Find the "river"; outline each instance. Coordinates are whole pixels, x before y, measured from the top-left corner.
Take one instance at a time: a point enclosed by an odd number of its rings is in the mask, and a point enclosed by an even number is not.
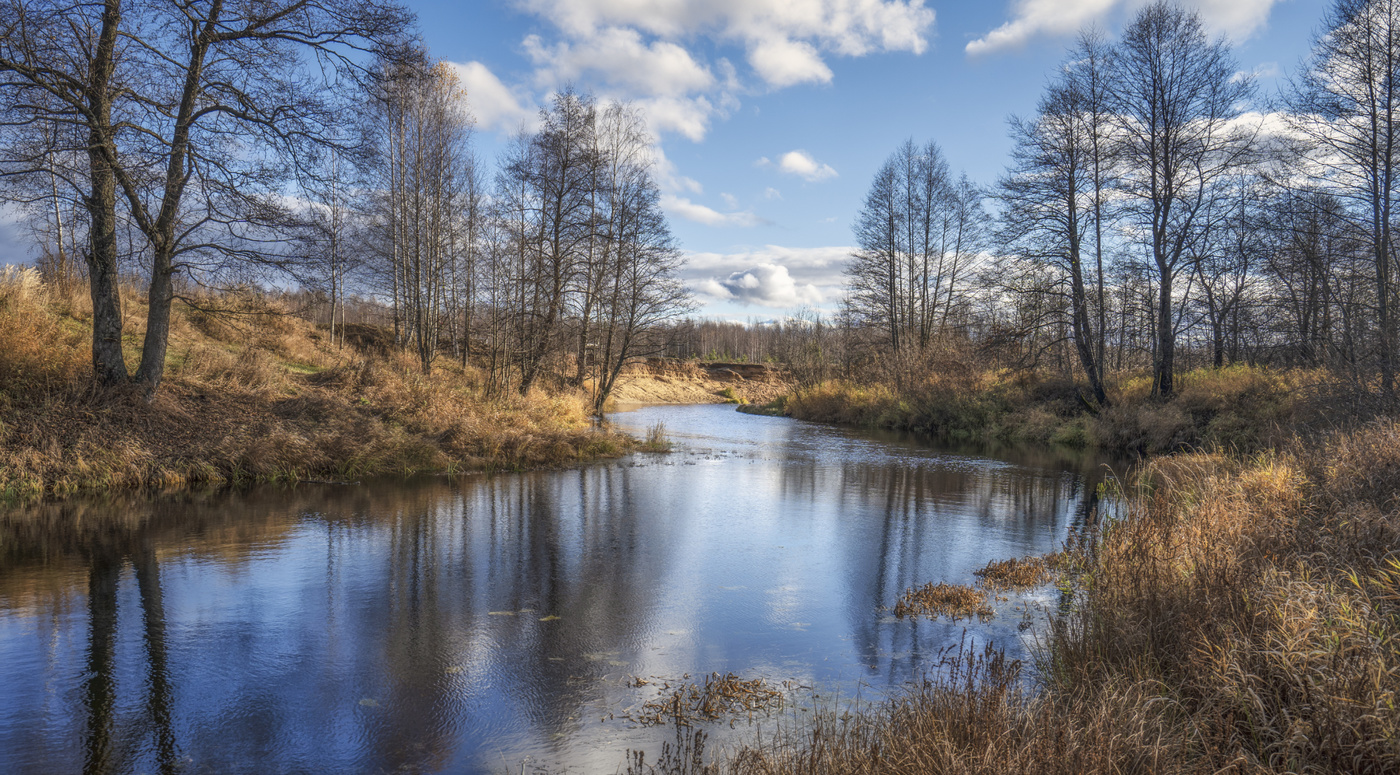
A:
[[[988,560],[1048,552],[1087,516],[1106,461],[1068,451],[957,449],[892,435],[737,413],[729,406],[643,407],[611,418],[636,435],[663,421],[676,449],[558,471],[75,500],[0,512],[0,773],[198,773],[619,771],[628,748],[656,753],[674,732],[630,720],[667,685],[717,672],[759,679],[803,697],[875,697],[912,679],[939,651],[964,640],[991,640],[1024,657],[1023,621],[1055,602],[1053,590],[1006,596],[992,621],[896,620],[887,610],[905,588],[929,581],[969,582]],[[754,732],[761,718],[709,725],[720,742]]]

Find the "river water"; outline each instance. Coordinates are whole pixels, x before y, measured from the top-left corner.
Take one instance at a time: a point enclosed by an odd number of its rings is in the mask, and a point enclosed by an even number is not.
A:
[[[146,497],[132,496],[41,505],[0,514],[0,773],[197,773],[618,771],[629,748],[657,752],[674,731],[629,720],[666,685],[718,672],[761,679],[804,696],[873,696],[896,689],[950,644],[991,638],[1014,655],[1024,654],[1023,613],[1054,604],[1051,591],[1009,596],[990,623],[894,619],[887,610],[905,588],[930,581],[967,582],[989,560],[1051,551],[1092,508],[1105,461],[1067,452],[951,449],[897,436],[737,413],[727,406],[645,407],[612,418],[634,434],[663,421],[676,450],[560,471]],[[761,719],[711,725],[717,742],[754,732]]]

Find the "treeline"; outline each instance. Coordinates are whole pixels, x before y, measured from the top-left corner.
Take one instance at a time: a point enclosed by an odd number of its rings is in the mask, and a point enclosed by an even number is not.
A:
[[[397,347],[412,352],[425,372],[443,355],[482,367],[486,393],[527,392],[547,374],[589,388],[600,407],[626,359],[654,348],[657,325],[689,309],[689,297],[675,275],[680,258],[659,205],[649,136],[637,109],[565,90],[540,111],[536,129],[522,129],[493,171],[473,151],[470,103],[450,65],[434,61],[415,39],[413,14],[393,2],[283,0],[251,6],[163,0],[107,0],[82,7],[45,0],[0,0],[0,197],[26,209],[42,252],[38,264],[55,287],[89,286],[93,312],[93,367],[99,383],[136,385],[149,399],[164,377],[172,303],[209,307],[220,289],[251,285],[299,289],[325,306],[306,313],[324,320],[334,341],[343,342],[350,318],[384,320]],[[135,277],[148,289],[145,336],[134,373],[127,367],[119,284]]]
[[[1049,370],[1081,380],[1089,400],[1103,406],[1107,374],[1150,370],[1154,395],[1170,397],[1184,371],[1235,364],[1326,369],[1364,393],[1394,398],[1397,361],[1396,178],[1400,161],[1400,1],[1338,0],[1326,15],[1310,54],[1279,95],[1261,95],[1234,58],[1228,40],[1208,37],[1196,13],[1163,1],[1144,7],[1114,40],[1094,29],[1083,31],[1051,78],[1033,114],[1008,121],[1014,149],[1007,171],[995,185],[979,189],[953,170],[936,143],[906,143],[895,150],[874,176],[853,228],[858,247],[848,270],[844,306],[824,319],[798,318],[713,333],[696,326],[677,333],[708,347],[795,362],[799,376],[912,383],[951,364]]]
[[[1052,365],[1086,380],[1093,400],[1105,405],[1104,376],[1110,370],[1151,368],[1154,395],[1170,397],[1185,349],[1195,365],[1258,364],[1327,367],[1392,396],[1396,369],[1396,256],[1391,237],[1400,130],[1393,108],[1400,96],[1400,4],[1389,0],[1339,0],[1327,15],[1310,55],[1267,112],[1249,74],[1241,71],[1225,38],[1210,39],[1196,13],[1162,1],[1143,8],[1114,41],[1094,29],[1083,32],[1046,88],[1033,115],[1010,120],[1013,154],[1007,173],[986,193],[996,218],[981,215],[981,197],[953,178],[936,145],[904,145],[877,172],[855,226],[859,250],[849,272],[848,315],[895,365],[924,362],[938,343],[967,340],[1011,363]]]

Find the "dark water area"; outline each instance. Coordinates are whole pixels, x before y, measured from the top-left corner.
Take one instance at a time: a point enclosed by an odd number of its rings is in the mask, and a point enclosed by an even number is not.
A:
[[[951,449],[903,437],[737,413],[727,406],[645,407],[611,419],[634,433],[663,421],[676,450],[560,471],[195,494],[79,500],[0,512],[0,773],[360,773],[620,770],[627,748],[657,752],[675,731],[632,723],[625,716],[658,695],[661,680],[730,672],[829,695],[870,697],[897,689],[951,644],[989,639],[1024,656],[1023,612],[1055,605],[1054,590],[1009,596],[990,623],[894,619],[886,610],[906,587],[931,581],[969,582],[988,560],[1052,551],[1091,513],[1106,461],[1068,451]],[[742,721],[713,725],[718,744],[755,731]]]

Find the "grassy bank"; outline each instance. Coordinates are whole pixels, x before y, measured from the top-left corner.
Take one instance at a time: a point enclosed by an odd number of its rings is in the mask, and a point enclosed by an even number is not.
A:
[[[1334,409],[1352,409],[1323,401],[1320,397],[1337,393],[1325,372],[1309,370],[1278,371],[1237,365],[1220,370],[1203,369],[1179,376],[1177,396],[1165,403],[1152,399],[1148,375],[1120,375],[1109,381],[1110,407],[1098,411],[1081,400],[1082,390],[1072,382],[1031,372],[957,371],[932,375],[921,383],[899,391],[882,384],[864,385],[834,381],[798,390],[783,399],[779,408],[795,418],[920,432],[954,440],[987,440],[1091,446],[1117,451],[1162,453],[1200,447],[1251,450],[1268,448],[1291,436],[1298,424],[1315,422]]]
[[[891,702],[833,709],[688,772],[779,773],[1043,773],[1377,773],[1400,772],[1400,458],[1400,422],[1385,421],[1331,436],[1317,445],[1243,458],[1199,453],[1156,459],[1129,485],[1130,508],[1056,557],[1072,592],[1041,642],[1034,674],[990,648],[949,655],[922,681]]]
[[[443,357],[431,375],[424,375],[414,361],[383,346],[385,332],[366,328],[351,332],[351,345],[331,347],[325,331],[295,317],[284,307],[254,294],[224,294],[200,300],[201,310],[177,304],[173,317],[166,381],[151,404],[131,394],[94,389],[90,377],[90,306],[82,295],[61,296],[44,287],[32,272],[9,270],[0,276],[0,499],[21,499],[117,488],[152,488],[308,479],[348,480],[377,475],[481,469],[519,469],[620,455],[633,445],[627,436],[592,430],[585,400],[567,393],[484,400],[476,371]],[[138,293],[124,294],[128,364],[136,362],[146,308]]]

